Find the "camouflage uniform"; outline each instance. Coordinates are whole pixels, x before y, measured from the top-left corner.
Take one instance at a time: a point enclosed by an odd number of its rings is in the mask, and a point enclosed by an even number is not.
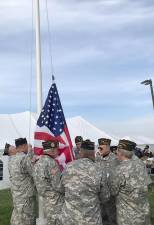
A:
[[[33,179],[31,175],[32,175],[32,166],[31,161],[29,155],[27,155],[23,153],[18,153],[15,155],[10,157],[9,163],[8,165],[10,177],[11,185],[11,190],[13,201],[14,208],[13,211],[11,219],[11,225],[34,225],[36,220],[35,213],[35,202],[34,198],[35,194],[35,189]]]
[[[47,218],[47,224],[50,225],[55,225],[59,224],[57,219],[56,218],[57,214],[60,214],[61,206],[62,208],[63,197],[56,189],[56,184],[59,184],[61,173],[58,165],[55,160],[48,155],[44,155],[35,163],[34,168],[34,178],[36,186],[38,193],[39,196],[43,197],[43,201],[45,217]],[[56,175],[54,177],[51,173],[52,169],[53,170],[57,171]]]
[[[101,163],[102,159],[102,157],[98,151],[97,151],[95,156],[95,160],[97,163]]]
[[[101,205],[102,211],[102,215],[103,225],[116,225],[116,209],[115,198],[112,196],[109,201],[104,204]],[[119,163],[119,162],[116,158],[115,154],[111,152],[110,151],[109,155],[108,155],[104,157],[97,153],[96,158],[96,163],[101,167],[100,170],[105,170],[107,174],[107,177],[109,177],[110,173],[110,171],[114,170]],[[108,179],[108,184],[110,187],[110,183]]]
[[[99,152],[96,154],[96,160],[95,160],[97,164],[98,164],[102,167],[104,168],[104,166],[109,174],[110,169],[115,168],[119,163],[120,162],[116,159],[116,155],[115,154],[111,152],[106,156],[105,157],[101,156]]]
[[[116,169],[114,173],[110,176],[111,190],[112,195],[116,196],[117,219],[117,221],[118,225],[150,225],[148,196],[147,198],[148,193],[148,189],[149,181],[147,178],[148,176],[142,164],[136,163],[136,161],[134,160],[126,160],[121,162],[119,166]]]
[[[144,176],[148,178],[146,178],[147,182],[147,185],[150,185],[152,182],[151,178],[149,174],[147,172],[146,164],[139,158],[134,154],[133,153],[132,159],[134,162],[135,163],[139,166],[137,167],[141,167],[144,171]]]
[[[109,195],[109,190],[107,184],[107,179],[106,175],[102,176],[102,174],[97,168],[96,164],[91,160],[87,158],[82,158],[67,165],[66,169],[63,174],[61,182],[61,190],[64,194],[65,191],[65,203],[64,203],[61,217],[61,221],[63,225],[102,225],[101,211],[100,206],[100,200],[104,202],[109,199],[110,193]]]

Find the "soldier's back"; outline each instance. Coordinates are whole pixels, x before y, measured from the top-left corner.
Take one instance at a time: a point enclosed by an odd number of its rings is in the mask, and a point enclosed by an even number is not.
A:
[[[144,167],[140,164],[138,164],[133,160],[122,161],[121,163],[117,168],[117,169],[115,176],[118,177],[114,179],[119,179],[119,187],[118,194],[116,198],[117,214],[117,218],[118,224],[123,225],[148,225],[150,224],[149,213],[149,205],[147,197],[148,191],[147,176],[146,176]]]
[[[32,176],[28,173],[28,168],[26,168],[27,162],[27,156],[23,153],[17,153],[16,155],[11,157],[9,163],[9,170],[11,185],[12,193],[13,191],[14,195],[13,197],[17,197],[16,198],[21,196],[23,198],[29,196],[33,196],[35,192],[34,184]]]
[[[36,217],[35,212],[35,201],[34,197],[35,193],[35,189],[33,179],[30,173],[31,172],[32,173],[30,163],[31,165],[29,157],[23,153],[17,153],[16,155],[11,157],[9,161],[9,170],[11,185],[11,191],[13,199],[13,204],[14,206],[11,218],[11,225],[15,225],[20,224],[25,225],[29,224],[30,225],[34,225]]]
[[[35,163],[34,168],[34,179],[38,193],[39,196],[43,197],[43,206],[45,214],[45,216],[47,219],[47,224],[50,225],[57,224],[56,219],[60,213],[63,201],[63,195],[62,195],[57,191],[56,190],[56,180],[59,185],[61,173],[58,165],[55,160],[48,155],[44,155],[40,157],[40,159]],[[56,175],[52,176],[51,170],[56,170]],[[53,181],[54,178],[54,183]]]
[[[65,188],[65,202],[63,208],[63,213],[62,217],[63,224],[68,225],[66,224],[79,225],[100,225],[102,224],[100,212],[100,203],[98,193],[99,195],[100,190],[100,186],[101,174],[97,169],[94,162],[90,159],[84,158],[85,159],[80,159],[71,163],[67,166],[66,170],[63,175],[62,182]]]
[[[47,155],[44,155],[35,163],[34,168],[34,179],[39,195],[43,196],[50,196],[50,198],[53,194],[55,198],[55,193],[56,193],[54,189],[53,190],[52,181],[53,178],[51,172],[52,169],[57,171],[56,175],[60,180],[61,173],[57,163],[54,159]]]

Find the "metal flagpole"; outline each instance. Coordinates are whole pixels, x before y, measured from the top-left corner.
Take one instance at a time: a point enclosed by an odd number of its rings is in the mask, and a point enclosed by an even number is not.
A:
[[[39,0],[35,0],[34,8],[35,10],[35,24],[36,38],[35,42],[36,40],[36,74],[37,92],[37,114],[39,115],[42,109],[42,79],[41,62],[41,46],[40,29],[40,15]],[[39,201],[39,217],[36,222],[37,225],[45,225],[47,224],[45,218],[44,219],[43,204],[43,200],[40,196],[38,199]]]
[[[37,113],[39,114],[41,112],[42,108],[42,81],[41,64],[41,46],[40,29],[40,15],[39,0],[35,0],[35,17],[36,33],[36,70],[37,86]]]

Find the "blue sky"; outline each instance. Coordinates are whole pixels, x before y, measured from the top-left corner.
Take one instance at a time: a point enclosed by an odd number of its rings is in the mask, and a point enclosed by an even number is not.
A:
[[[149,88],[144,86],[140,85],[140,81],[150,78],[154,79],[154,31],[153,27],[154,15],[154,2],[150,0],[70,0],[72,1],[64,0],[59,1],[53,0],[48,0],[49,4],[49,11],[50,23],[52,34],[52,50],[54,69],[56,80],[66,117],[70,117],[80,115],[96,125],[100,128],[116,135],[145,135],[153,138],[154,127],[153,125],[154,119],[152,105]],[[34,45],[34,40],[32,43],[32,4],[30,0],[0,0],[0,13],[1,17],[0,24],[0,91],[0,113],[14,113],[29,110],[31,66],[31,47],[33,48],[32,97],[32,111],[36,110],[35,64]],[[51,71],[49,47],[49,38],[47,30],[47,26],[45,0],[40,0],[41,16],[42,60],[43,90],[44,99],[51,84]]]

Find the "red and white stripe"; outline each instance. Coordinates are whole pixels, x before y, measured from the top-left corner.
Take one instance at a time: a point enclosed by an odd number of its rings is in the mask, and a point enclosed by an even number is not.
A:
[[[73,148],[69,133],[67,126],[65,126],[63,133],[59,136],[55,137],[54,135],[46,126],[40,127],[37,124],[36,130],[34,134],[34,151],[36,155],[42,155],[43,153],[43,149],[42,142],[51,140],[55,140],[55,139],[59,141],[59,146],[60,154],[56,159],[62,170],[64,169],[67,163],[75,159],[74,158]]]

